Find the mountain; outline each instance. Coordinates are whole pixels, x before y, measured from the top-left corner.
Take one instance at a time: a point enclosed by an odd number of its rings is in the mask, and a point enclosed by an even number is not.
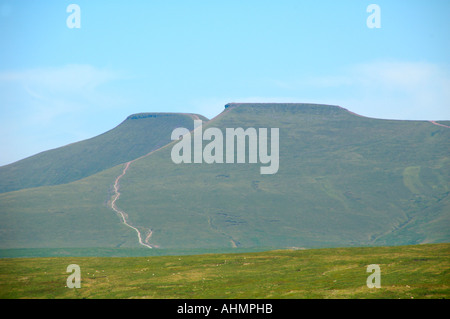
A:
[[[91,175],[141,156],[166,144],[170,141],[170,134],[173,129],[180,126],[192,127],[192,119],[200,116],[194,114],[160,113],[142,113],[131,115],[123,122],[115,128],[101,135],[82,141],[44,152],[5,166],[0,167],[0,193],[41,186],[65,184]],[[208,120],[201,116],[202,120]]]
[[[218,128],[226,136],[227,128],[279,128],[279,170],[274,174],[261,174],[261,163],[185,163],[175,164],[170,156],[176,141],[127,165],[118,165],[77,181],[62,185],[41,187],[0,194],[0,248],[91,247],[140,247],[137,234],[151,247],[162,249],[228,249],[232,247],[268,247],[272,248],[395,245],[446,242],[450,241],[450,198],[449,194],[450,156],[450,131],[443,121],[441,126],[425,121],[406,121],[373,119],[356,115],[339,106],[306,104],[244,104],[232,103],[217,117],[203,124],[203,129]],[[114,201],[116,211],[110,209]],[[116,185],[120,195],[117,199]]]

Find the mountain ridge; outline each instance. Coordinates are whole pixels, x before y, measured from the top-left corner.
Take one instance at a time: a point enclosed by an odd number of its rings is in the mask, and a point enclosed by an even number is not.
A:
[[[396,143],[395,139],[400,138],[404,139],[407,138],[406,134],[402,131],[402,127],[406,128],[410,126],[407,130],[413,132],[412,127],[419,125],[423,129],[430,130],[433,126],[429,122],[425,121],[409,121],[387,120],[373,119],[369,118],[361,117],[356,118],[351,112],[340,112],[345,110],[342,108],[332,108],[335,114],[338,118],[328,117],[324,118],[320,118],[322,128],[327,126],[325,123],[329,121],[338,121],[335,123],[339,124],[339,122],[343,119],[339,117],[343,117],[351,121],[360,121],[357,123],[365,123],[364,125],[370,124],[370,127],[364,128],[361,132],[355,131],[354,133],[351,125],[342,127],[349,131],[347,134],[347,139],[342,145],[342,147],[363,147],[368,146],[365,144],[373,145],[382,150],[383,147],[379,145],[381,145],[383,141],[379,141],[370,134],[367,134],[367,129],[376,129],[381,130],[376,126],[386,126],[386,128],[390,130],[395,129],[396,131],[395,134],[386,134],[386,138]],[[251,122],[253,120],[253,116],[255,112],[262,112],[262,109],[257,107],[261,105],[250,104],[246,104],[246,106],[253,106],[249,108],[225,108],[229,112],[235,112],[236,114],[245,112],[250,109],[253,113],[246,119],[246,125],[237,125],[236,122],[231,121],[225,125],[221,125],[222,129],[225,127],[247,126],[259,126]],[[148,204],[144,204],[141,199],[146,197],[142,193],[142,196],[133,196],[133,200],[129,200],[126,204],[132,207],[137,200],[140,204],[136,206],[145,207],[153,206],[148,201],[144,201]],[[303,117],[300,119],[305,120],[306,118],[306,125],[310,121],[315,117],[319,116],[323,116],[322,112],[324,109],[317,105],[316,105],[311,108],[315,110],[314,111],[310,118],[306,117]],[[392,225],[392,230],[399,229],[407,228],[406,226],[410,224],[408,227],[414,224],[415,218],[411,217],[407,217],[407,221],[408,220],[413,223],[406,223],[403,221],[398,223],[399,226],[395,226],[397,222]],[[376,232],[368,237],[368,243],[372,240],[382,240],[379,238],[383,238],[383,233],[388,234],[392,232],[385,229],[385,231]],[[306,153],[310,154],[323,152],[328,149],[334,152],[338,149],[332,142],[329,147],[322,148],[318,150],[310,150]],[[296,112],[299,113],[305,113],[305,108],[286,108],[287,112],[289,112],[289,116]],[[268,106],[267,110],[271,110],[273,108],[281,108],[285,107],[281,104],[265,104],[265,106]],[[207,219],[211,229],[213,224],[216,229],[218,228],[212,219],[212,215],[207,218]],[[367,135],[366,141],[358,141],[359,133]],[[211,121],[205,125],[205,129],[209,127],[217,125],[217,121]],[[351,193],[353,192],[347,191],[344,196],[351,198],[358,198]],[[344,200],[345,202],[345,197],[340,196],[336,196],[332,194],[328,194],[328,196],[335,197],[340,201]],[[225,235],[225,237],[229,238],[231,242],[240,242],[240,240],[236,239],[229,235]],[[135,179],[137,175],[133,175],[131,170],[128,176],[131,180]],[[440,198],[448,200],[448,193],[444,192]],[[257,188],[261,189],[261,181],[252,184]],[[445,230],[440,232],[444,238],[448,238],[448,234]],[[135,163],[133,169],[137,169],[144,161],[139,162],[141,163]],[[228,216],[227,218],[231,221],[229,218],[232,215],[219,212],[218,215]],[[395,146],[397,153],[400,149],[400,155],[403,151],[398,147],[403,147],[401,145]],[[158,228],[153,232],[155,240],[158,235]],[[187,166],[187,165],[182,168],[190,169],[194,170],[195,166]],[[138,174],[145,174],[145,169],[140,169]],[[198,176],[203,173],[199,171],[197,173],[192,175],[192,179],[194,176]],[[334,131],[330,136],[327,132],[327,138],[329,139],[333,136],[334,139]],[[230,174],[219,174],[215,177],[222,176],[230,176]],[[202,188],[202,192],[208,193],[209,189]],[[237,224],[242,223],[236,220],[231,223]],[[439,128],[439,132],[447,134],[447,131],[441,131]],[[155,157],[152,157],[152,162],[156,161]],[[448,170],[446,170],[444,176],[448,175]],[[206,225],[202,227],[207,230],[208,225]],[[236,196],[231,196],[235,198],[240,197],[236,194]],[[222,119],[228,119],[228,117],[222,117]],[[351,139],[353,139],[352,143],[348,143]],[[399,212],[400,216],[403,214],[400,210]],[[180,193],[178,190],[178,192],[173,190],[174,193]],[[266,242],[265,245],[269,245],[271,244]],[[445,157],[447,162],[449,157]],[[141,215],[141,220],[145,215]],[[147,169],[152,170],[149,166]],[[282,157],[279,161],[283,161]],[[156,189],[152,189],[153,191],[157,191]],[[172,185],[171,182],[167,184]],[[158,195],[163,196],[162,193]],[[204,168],[207,169],[208,165]],[[396,130],[394,127],[398,127]],[[438,134],[437,132],[432,134]],[[164,156],[167,158],[167,154]],[[387,163],[382,165],[388,165]],[[177,183],[180,183],[179,179]],[[185,202],[187,199],[185,196]],[[246,205],[243,202],[242,205]],[[177,208],[181,210],[181,207]],[[319,127],[315,129],[320,129]],[[165,152],[167,153],[167,148]],[[315,109],[315,107],[319,107]],[[212,185],[210,181],[211,187]],[[353,202],[356,200],[352,200]],[[219,167],[220,165],[216,166]],[[369,216],[365,217],[368,218]]]
[[[106,169],[139,157],[170,142],[170,131],[179,126],[192,127],[192,118],[201,116],[204,121],[208,119],[200,115],[185,113],[137,113],[129,116],[117,126],[110,130],[91,138],[42,152],[10,164],[0,167],[0,193],[27,188],[62,184],[78,180]],[[122,152],[115,152],[116,146]]]
[[[330,117],[319,105],[299,108],[273,104],[267,107],[227,107],[217,116],[204,124],[203,128],[216,127],[223,131],[229,127],[280,127],[280,170],[273,176],[260,176],[258,167],[250,164],[174,164],[170,157],[170,148],[174,141],[135,161],[120,180],[120,197],[115,205],[127,215],[127,221],[139,229],[151,230],[148,244],[163,249],[229,249],[235,246],[239,249],[302,247],[310,248],[379,245],[399,245],[432,242],[446,242],[450,240],[448,211],[450,207],[449,186],[449,129],[423,121],[380,120],[357,116],[335,107]],[[117,247],[140,247],[134,230],[127,228],[111,207],[114,182],[124,169],[124,163],[74,182],[56,186],[47,186],[0,194],[0,248]]]

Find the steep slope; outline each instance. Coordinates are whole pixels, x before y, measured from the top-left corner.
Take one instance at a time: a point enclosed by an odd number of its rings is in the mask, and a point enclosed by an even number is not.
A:
[[[77,181],[60,185],[46,186],[19,190],[0,194],[0,244],[2,248],[95,247],[137,247],[135,233],[121,223],[119,218],[110,208],[111,197],[114,193],[113,183],[124,167],[120,164]],[[131,115],[119,126],[95,139],[94,143],[80,142],[89,148],[96,146],[100,149],[109,149],[113,155],[120,154],[123,161],[131,157],[126,151],[135,146],[142,147],[133,138],[145,145],[155,148],[160,146],[164,140],[170,140],[170,133],[173,128],[182,125],[193,126],[193,119],[207,119],[202,116],[194,114],[140,113]],[[56,158],[51,158],[55,152],[49,151],[45,156],[49,156],[57,167],[65,167],[69,162],[61,162]],[[88,154],[77,154],[87,162],[92,160]],[[45,179],[45,172],[33,172],[41,179]],[[96,152],[97,156],[107,159],[107,155]],[[158,137],[159,141],[151,140],[152,135]],[[102,140],[110,144],[103,145]]]
[[[2,248],[34,248],[107,247],[136,246],[136,236],[134,232],[121,224],[119,217],[106,205],[112,194],[112,185],[116,177],[120,174],[122,165],[120,165],[72,183],[54,186],[45,186],[0,194],[0,244]]]
[[[119,183],[120,197],[115,204],[125,214],[129,223],[142,230],[152,230],[148,245],[177,249],[247,247],[318,247],[414,244],[428,242],[446,242],[450,240],[449,225],[450,129],[424,121],[398,121],[363,118],[337,106],[302,104],[229,104],[222,114],[205,124],[203,128],[218,127],[226,137],[225,128],[279,128],[280,140],[280,170],[274,175],[260,175],[261,164],[175,164],[170,157],[174,143],[131,163]],[[124,165],[120,165],[67,185],[43,187],[0,194],[0,248],[29,247],[139,247],[136,232],[123,224],[121,219],[111,208],[111,201],[114,197],[114,181],[124,172]]]
[[[173,129],[180,126],[192,127],[192,119],[198,116],[193,114],[161,113],[143,113],[131,115],[115,128],[96,137],[51,150],[43,152],[0,168],[0,193],[34,187],[68,183],[91,175],[103,170],[134,159],[160,147],[170,142],[170,134]]]
[[[122,180],[122,196],[118,204],[135,224],[153,229],[151,244],[163,247],[267,246],[282,247],[296,246],[320,247],[383,244],[394,245],[450,240],[449,221],[450,130],[424,121],[398,121],[373,119],[361,117],[335,106],[295,104],[230,104],[223,115],[204,126],[220,127],[225,137],[225,128],[274,127],[280,129],[280,169],[275,175],[260,175],[260,164],[173,164],[170,155],[171,148],[167,148],[135,163]]]

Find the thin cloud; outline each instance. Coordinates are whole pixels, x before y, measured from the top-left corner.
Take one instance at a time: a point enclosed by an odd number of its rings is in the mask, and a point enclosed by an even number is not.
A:
[[[81,90],[90,90],[94,89],[100,85],[120,78],[119,74],[108,69],[102,69],[89,65],[76,65],[72,64],[57,68],[38,68],[21,71],[0,72],[0,82],[13,82],[20,83],[27,87],[34,87],[51,92],[77,92]]]
[[[18,71],[0,72],[0,90],[1,94],[0,101],[5,106],[12,108],[20,107],[22,111],[26,111],[29,118],[33,118],[42,123],[48,122],[55,117],[62,114],[69,114],[74,113],[94,107],[99,109],[105,104],[113,102],[107,94],[102,94],[98,92],[99,86],[121,79],[121,75],[117,72],[104,68],[99,68],[89,65],[77,65],[73,64],[60,67],[44,68],[37,68]],[[9,111],[3,108],[2,112]]]
[[[105,68],[99,68],[89,65],[78,65],[72,64],[59,67],[45,68],[36,68],[25,70],[4,71],[0,73],[0,142],[3,146],[0,158],[0,165],[31,155],[40,151],[70,143],[77,140],[95,135],[105,130],[103,122],[91,123],[96,118],[109,116],[111,110],[116,110],[127,104],[124,97],[108,85],[125,78],[121,73]]]
[[[273,85],[293,95],[307,96],[311,100],[329,102],[341,105],[367,116],[383,118],[418,120],[450,119],[450,69],[448,65],[441,65],[425,62],[379,61],[369,63],[357,64],[343,69],[337,74],[313,77],[305,77],[292,81],[272,81]]]

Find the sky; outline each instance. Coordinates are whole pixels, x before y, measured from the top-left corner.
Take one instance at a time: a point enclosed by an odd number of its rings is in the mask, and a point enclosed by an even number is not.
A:
[[[0,165],[5,165],[46,150],[58,147],[98,135],[117,126],[130,114],[142,112],[173,112],[196,113],[212,118],[220,113],[228,102],[290,102],[340,105],[356,113],[373,118],[408,120],[450,120],[450,0],[407,0],[385,1],[344,0],[318,1],[284,0],[277,1],[251,0],[118,1],[80,0],[0,0]],[[379,20],[374,20],[373,11],[366,11],[370,4],[379,5]],[[73,19],[75,11],[66,9],[72,4],[79,5],[79,19]],[[380,23],[379,28],[369,28],[367,20]],[[71,27],[79,21],[79,27]]]

